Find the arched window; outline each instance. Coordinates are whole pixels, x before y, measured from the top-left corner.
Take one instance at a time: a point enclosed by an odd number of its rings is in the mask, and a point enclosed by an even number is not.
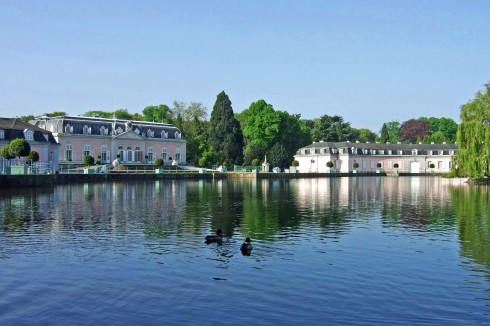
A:
[[[118,149],[118,153],[120,161],[124,161],[124,151],[123,146],[119,146]]]

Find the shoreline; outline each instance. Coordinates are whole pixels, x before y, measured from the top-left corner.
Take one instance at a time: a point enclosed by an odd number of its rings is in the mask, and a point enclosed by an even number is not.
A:
[[[388,174],[384,172],[380,173],[373,172],[359,173],[274,173],[228,172],[186,173],[180,172],[172,172],[168,173],[123,173],[91,174],[67,174],[11,175],[0,175],[0,188],[15,188],[55,186],[60,184],[117,181],[145,181],[168,180],[181,180],[246,179],[287,179],[318,178],[359,177],[387,177],[439,176],[442,174],[414,174],[408,173]],[[460,179],[459,183],[467,181]]]

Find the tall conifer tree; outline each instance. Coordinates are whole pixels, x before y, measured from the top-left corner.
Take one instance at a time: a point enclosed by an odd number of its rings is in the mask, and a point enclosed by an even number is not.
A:
[[[213,147],[219,154],[222,161],[228,161],[237,164],[242,164],[243,160],[243,144],[244,146],[243,135],[238,120],[235,118],[231,104],[231,102],[223,90],[222,92],[218,94],[211,114],[210,121],[209,136],[208,134],[209,145]]]

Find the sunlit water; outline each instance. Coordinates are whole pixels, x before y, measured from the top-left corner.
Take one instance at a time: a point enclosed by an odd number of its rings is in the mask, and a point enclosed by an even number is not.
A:
[[[0,190],[0,325],[383,325],[481,325],[490,323],[490,210],[487,188],[450,183],[440,178],[406,177],[355,177],[351,178],[242,181],[164,181],[129,183],[124,182],[64,185],[53,188]],[[223,245],[204,244],[204,236],[214,232],[216,228],[222,228],[226,236]],[[247,236],[251,237],[253,248],[251,256],[242,256],[239,247]]]

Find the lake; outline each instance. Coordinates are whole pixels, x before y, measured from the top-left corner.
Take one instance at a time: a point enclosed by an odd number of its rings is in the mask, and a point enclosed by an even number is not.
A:
[[[0,325],[6,325],[323,325],[478,325],[490,323],[490,209],[488,188],[435,177],[354,177],[348,178],[229,180],[122,182],[62,185],[51,188],[0,189]],[[218,227],[225,233],[222,245],[204,243],[204,237],[215,232]],[[251,237],[253,248],[250,256],[241,255],[240,246],[246,237]]]

